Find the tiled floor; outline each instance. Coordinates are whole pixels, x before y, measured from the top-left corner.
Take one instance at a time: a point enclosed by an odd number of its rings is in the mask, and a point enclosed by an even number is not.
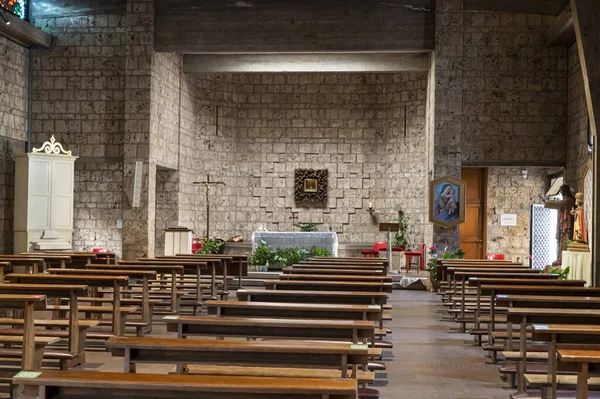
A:
[[[393,306],[393,320],[386,324],[394,331],[387,339],[395,343],[393,350],[383,352],[388,366],[386,372],[378,374],[378,387],[381,399],[421,399],[507,399],[512,390],[503,388],[496,365],[486,364],[488,360],[479,346],[473,346],[473,340],[468,334],[448,333],[448,329],[455,326],[451,323],[440,321],[440,316],[437,312],[441,307],[439,299],[436,295],[422,291],[395,291],[390,296],[390,302]],[[85,369],[103,371],[122,371],[123,359],[111,357],[107,352],[88,352]],[[138,372],[165,373],[174,367],[167,365],[138,365]],[[164,326],[158,326],[159,331],[164,331]],[[169,336],[163,333],[158,336]]]
[[[411,398],[421,399],[506,399],[513,390],[504,388],[505,384],[501,381],[497,365],[487,364],[488,360],[479,346],[473,346],[473,339],[469,334],[449,333],[448,330],[456,326],[452,323],[441,321],[438,311],[441,307],[438,296],[424,291],[395,291],[390,296],[390,302],[393,306],[393,320],[386,323],[393,331],[389,339],[395,344],[393,350],[384,353],[387,364],[387,385],[379,387],[381,399]]]

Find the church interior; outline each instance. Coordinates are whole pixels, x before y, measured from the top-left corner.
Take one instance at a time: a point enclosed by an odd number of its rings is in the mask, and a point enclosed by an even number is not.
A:
[[[600,122],[600,2],[596,0],[211,0],[0,0],[0,398],[183,398],[390,399],[404,397],[452,399],[600,398],[600,243],[597,127]]]

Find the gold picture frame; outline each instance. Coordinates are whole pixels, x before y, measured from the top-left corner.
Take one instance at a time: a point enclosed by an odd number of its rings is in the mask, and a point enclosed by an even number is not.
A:
[[[466,182],[447,176],[430,181],[429,186],[429,221],[445,228],[450,228],[465,222],[466,204]]]
[[[314,193],[318,192],[318,179],[312,178],[305,178],[304,181],[304,192],[307,193]]]

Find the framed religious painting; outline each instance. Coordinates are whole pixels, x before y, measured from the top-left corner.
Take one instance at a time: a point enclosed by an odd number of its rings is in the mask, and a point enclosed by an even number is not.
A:
[[[327,201],[328,175],[328,170],[296,169],[294,175],[294,197],[297,202],[314,203],[322,203]]]
[[[447,176],[429,182],[429,221],[442,227],[449,228],[465,222],[466,200],[466,182]]]

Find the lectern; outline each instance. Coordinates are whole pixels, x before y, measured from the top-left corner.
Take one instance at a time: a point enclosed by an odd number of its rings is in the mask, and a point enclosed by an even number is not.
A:
[[[400,223],[379,223],[379,232],[387,232],[387,255],[388,263],[388,272],[393,270],[392,265],[392,232],[398,232],[400,229]]]

